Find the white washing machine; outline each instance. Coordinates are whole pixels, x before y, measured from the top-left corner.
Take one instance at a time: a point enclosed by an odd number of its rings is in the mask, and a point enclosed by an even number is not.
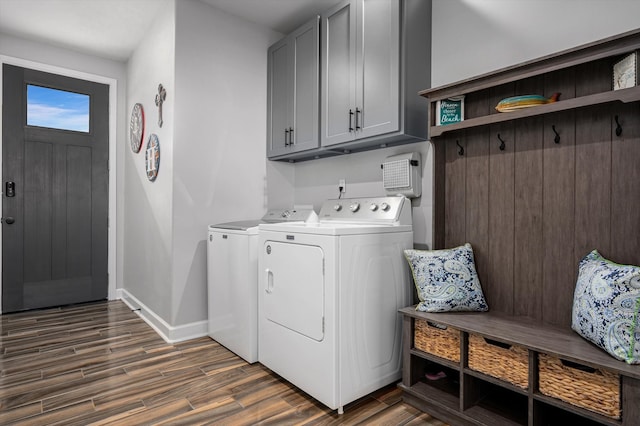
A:
[[[270,210],[259,220],[233,222],[211,225],[208,229],[207,262],[208,302],[208,328],[209,336],[250,363],[256,362],[258,354],[257,322],[258,244],[258,225],[264,223],[317,221],[317,214],[310,209]]]
[[[344,405],[401,378],[401,319],[397,309],[411,304],[412,288],[408,269],[402,250],[413,247],[413,238],[410,201],[402,196],[333,200],[326,200],[321,209],[318,223],[309,224],[291,223],[259,225],[259,361],[267,367],[332,409],[342,413]]]

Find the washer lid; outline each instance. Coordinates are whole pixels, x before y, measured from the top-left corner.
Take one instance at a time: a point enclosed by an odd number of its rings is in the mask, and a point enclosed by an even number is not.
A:
[[[266,214],[260,219],[236,221],[217,224],[209,225],[209,229],[221,229],[242,231],[246,231],[252,228],[256,228],[259,224],[289,222],[317,222],[317,215],[313,209],[309,208],[294,209],[276,209],[268,210]]]
[[[257,227],[260,224],[265,222],[261,220],[247,220],[241,221],[230,222],[212,225],[209,226],[209,229],[219,229],[236,230],[245,231],[251,228]]]

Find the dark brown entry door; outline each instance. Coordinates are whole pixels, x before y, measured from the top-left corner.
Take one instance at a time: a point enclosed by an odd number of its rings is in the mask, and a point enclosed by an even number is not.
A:
[[[2,312],[9,312],[105,299],[108,292],[107,260],[108,234],[108,85],[100,84],[4,64],[3,69],[2,192]],[[27,116],[27,93],[36,89],[50,89],[88,96],[89,117],[86,130],[62,130],[40,125],[31,125],[31,115],[36,116],[39,110],[29,103],[29,122]],[[49,111],[56,112],[65,111],[64,105]]]

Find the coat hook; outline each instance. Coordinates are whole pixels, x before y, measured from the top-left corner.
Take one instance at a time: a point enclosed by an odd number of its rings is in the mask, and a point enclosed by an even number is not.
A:
[[[619,122],[619,120],[618,115],[615,115],[615,121],[617,126],[615,131],[616,135],[617,136],[621,136],[622,132],[622,128]]]
[[[464,154],[464,150],[463,146],[460,145],[459,140],[456,140],[456,144],[459,148],[458,153],[459,156],[463,156]]]
[[[500,150],[503,151],[505,150],[505,142],[501,137],[499,133],[498,132],[497,136],[501,143],[499,147]]]
[[[560,142],[560,136],[555,127],[555,125],[552,125],[552,129],[555,134],[554,141],[557,144],[561,143]]]

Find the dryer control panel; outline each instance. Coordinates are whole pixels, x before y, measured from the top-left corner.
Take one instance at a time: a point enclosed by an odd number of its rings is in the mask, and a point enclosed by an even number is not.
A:
[[[411,210],[410,200],[403,196],[389,196],[385,197],[374,197],[343,199],[331,199],[324,202],[321,208],[319,216],[320,221],[349,221],[388,224],[393,223],[400,224],[410,224]],[[405,223],[407,214],[409,218],[409,222]]]
[[[309,208],[304,208],[298,209],[292,208],[294,209],[278,209],[270,210],[263,216],[262,221],[271,223],[286,222],[313,222],[317,221],[317,216],[314,210]]]

